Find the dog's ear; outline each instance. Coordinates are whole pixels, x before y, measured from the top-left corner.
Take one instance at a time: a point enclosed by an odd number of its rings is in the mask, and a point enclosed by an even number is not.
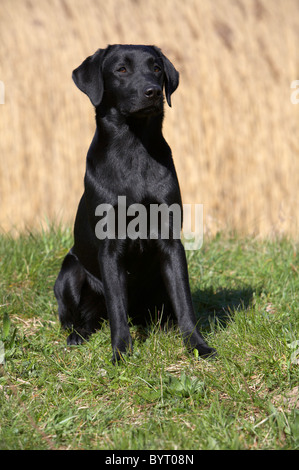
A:
[[[75,83],[79,89],[87,95],[90,99],[93,105],[96,107],[100,104],[102,99],[104,90],[104,86],[101,68],[106,49],[98,49],[94,54],[88,57],[83,61],[81,65],[74,70],[72,74],[72,78]]]
[[[152,46],[158,55],[161,60],[162,58],[164,68],[165,78],[165,93],[167,102],[170,107],[171,107],[171,94],[177,89],[179,82],[179,74],[178,72],[173,65],[169,60],[162,52],[158,47],[154,46]]]

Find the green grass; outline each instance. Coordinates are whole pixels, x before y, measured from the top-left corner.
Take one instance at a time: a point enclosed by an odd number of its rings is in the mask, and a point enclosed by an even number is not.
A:
[[[194,305],[199,317],[202,331],[208,342],[218,350],[219,358],[213,361],[201,360],[187,353],[176,329],[165,333],[158,324],[143,330],[132,327],[134,351],[125,363],[115,366],[111,363],[110,331],[107,322],[89,342],[79,347],[66,347],[66,333],[59,327],[53,285],[63,257],[72,243],[71,230],[51,229],[47,232],[21,235],[16,240],[2,234],[0,238],[0,326],[5,363],[0,366],[0,449],[206,449],[299,449],[298,375],[299,365],[299,246],[288,240],[266,241],[219,236],[205,241],[201,251],[187,253]]]

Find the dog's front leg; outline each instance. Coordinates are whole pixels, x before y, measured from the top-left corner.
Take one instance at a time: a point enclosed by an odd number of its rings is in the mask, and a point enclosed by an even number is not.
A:
[[[191,293],[189,283],[187,264],[185,252],[182,244],[180,240],[173,241],[168,253],[163,252],[163,259],[161,267],[166,288],[175,314],[177,318],[178,324],[188,349],[197,349],[200,356],[204,356],[215,355],[216,350],[208,346],[199,332],[196,325],[196,319],[193,307]]]
[[[111,334],[111,339],[113,354],[113,361],[114,363],[121,360],[123,354],[132,350],[132,342],[127,319],[127,309],[128,305],[127,298],[127,276],[126,271],[119,260],[117,254],[115,253],[101,253],[100,258],[100,267],[104,289],[104,293],[110,326]]]

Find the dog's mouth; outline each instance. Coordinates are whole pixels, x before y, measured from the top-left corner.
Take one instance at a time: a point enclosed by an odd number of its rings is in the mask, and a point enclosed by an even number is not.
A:
[[[163,109],[163,107],[161,103],[159,101],[159,103],[148,105],[150,106],[143,107],[137,110],[134,110],[131,114],[137,117],[146,117],[158,115],[162,113]]]

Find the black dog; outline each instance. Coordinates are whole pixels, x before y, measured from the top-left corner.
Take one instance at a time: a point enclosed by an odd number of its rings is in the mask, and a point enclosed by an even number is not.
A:
[[[191,297],[185,253],[181,240],[172,235],[166,239],[161,236],[161,231],[150,237],[149,229],[145,237],[129,237],[125,230],[114,237],[97,236],[98,206],[104,204],[114,209],[117,230],[119,226],[118,217],[120,213],[118,196],[125,196],[126,209],[133,204],[142,204],[148,212],[151,204],[182,205],[180,191],[170,149],[162,134],[163,108],[163,85],[167,102],[171,107],[171,95],[178,86],[179,74],[169,60],[154,46],[113,45],[99,50],[83,62],[73,73],[73,79],[78,88],[87,94],[96,109],[96,131],[87,155],[84,193],[79,204],[74,229],[74,245],[65,258],[54,289],[59,308],[59,318],[64,328],[73,329],[67,340],[68,345],[79,344],[98,328],[101,318],[109,317],[114,362],[119,360],[126,351],[133,349],[127,318],[143,317],[157,309],[167,318],[174,314],[188,349],[196,348],[201,356],[214,355],[215,350],[207,345],[198,331]],[[169,213],[169,228],[173,229],[173,219]]]

